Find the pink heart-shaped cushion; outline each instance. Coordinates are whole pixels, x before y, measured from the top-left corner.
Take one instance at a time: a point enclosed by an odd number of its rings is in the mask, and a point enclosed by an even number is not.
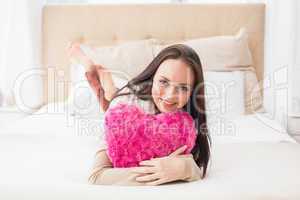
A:
[[[195,143],[196,136],[196,132],[193,119],[187,112],[180,111],[168,113],[162,113],[155,115],[147,114],[140,108],[133,105],[123,104],[119,104],[108,110],[105,115],[105,139],[108,146],[107,153],[114,167],[128,167],[139,166],[139,161],[147,160],[154,158],[166,156],[173,152],[180,147],[187,144],[187,148],[184,153],[190,153]]]

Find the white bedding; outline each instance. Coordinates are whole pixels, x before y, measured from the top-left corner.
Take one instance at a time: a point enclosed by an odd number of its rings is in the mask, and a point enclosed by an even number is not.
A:
[[[93,157],[99,143],[98,136],[83,134],[79,131],[76,120],[67,118],[65,114],[44,114],[31,116],[19,121],[13,125],[1,128],[0,135],[0,199],[28,199],[32,200],[39,199],[98,199],[208,199],[300,199],[300,146],[286,134],[278,130],[279,126],[272,122],[267,122],[269,128],[263,124],[254,116],[246,116],[233,120],[236,127],[236,134],[230,136],[213,134],[212,158],[211,167],[207,178],[196,182],[170,184],[153,187],[96,186],[87,184],[86,180],[93,161]]]

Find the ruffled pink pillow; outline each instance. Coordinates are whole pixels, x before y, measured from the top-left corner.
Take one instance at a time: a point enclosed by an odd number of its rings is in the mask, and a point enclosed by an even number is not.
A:
[[[138,166],[140,161],[147,160],[154,158],[166,156],[173,152],[180,147],[187,144],[187,148],[184,153],[190,153],[195,143],[196,136],[196,132],[193,119],[187,112],[180,111],[168,113],[162,113],[155,115],[147,114],[140,108],[133,105],[119,104],[107,111],[105,117],[105,139],[108,146],[107,153],[114,167],[129,167]]]

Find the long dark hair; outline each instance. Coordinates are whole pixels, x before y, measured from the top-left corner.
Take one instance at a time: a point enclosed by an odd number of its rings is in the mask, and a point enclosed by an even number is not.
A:
[[[146,69],[137,76],[131,80],[123,87],[116,92],[115,98],[119,96],[131,94],[135,95],[139,98],[145,100],[150,100],[153,102],[151,92],[154,75],[162,62],[167,59],[180,59],[187,64],[192,68],[195,76],[195,82],[194,86],[193,91],[187,103],[183,109],[191,114],[194,120],[197,131],[197,136],[194,148],[192,150],[193,157],[200,169],[203,168],[202,178],[204,178],[206,174],[208,164],[210,157],[210,151],[211,139],[208,133],[206,114],[205,109],[204,86],[203,72],[201,62],[199,57],[197,53],[190,47],[186,45],[180,44],[176,44],[167,47],[162,50],[152,61],[146,68]],[[128,88],[130,92],[126,93],[120,93],[124,88]]]

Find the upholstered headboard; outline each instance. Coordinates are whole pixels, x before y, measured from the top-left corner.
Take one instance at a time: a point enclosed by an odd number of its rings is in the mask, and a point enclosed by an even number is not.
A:
[[[67,97],[69,74],[69,63],[66,51],[67,44],[72,41],[93,41],[101,46],[117,44],[125,41],[152,38],[156,38],[168,42],[181,41],[189,39],[221,35],[233,35],[242,27],[246,27],[249,33],[249,44],[257,74],[259,80],[263,78],[264,64],[264,30],[265,8],[264,4],[128,4],[124,5],[116,4],[112,5],[105,4],[101,5],[49,5],[44,8],[43,13],[43,66],[47,71],[47,75],[44,82],[45,88],[44,103],[55,101],[62,101]]]

